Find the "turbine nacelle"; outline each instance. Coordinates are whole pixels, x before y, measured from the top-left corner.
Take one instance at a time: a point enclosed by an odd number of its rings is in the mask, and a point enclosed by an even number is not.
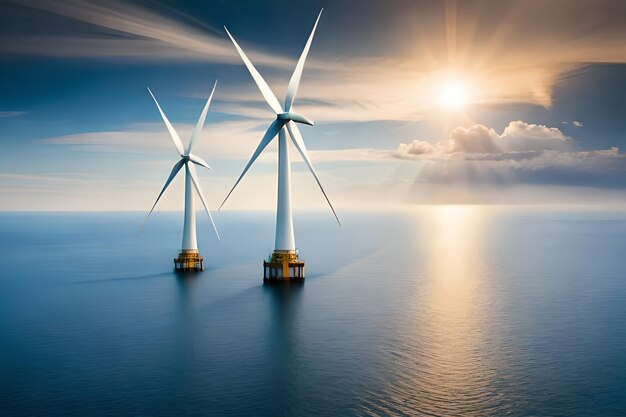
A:
[[[314,121],[313,121],[302,115],[294,112],[283,112],[285,113],[281,113],[277,114],[277,119],[284,121],[285,121],[286,124],[288,121],[294,121],[294,122],[306,124],[312,126],[314,125]]]

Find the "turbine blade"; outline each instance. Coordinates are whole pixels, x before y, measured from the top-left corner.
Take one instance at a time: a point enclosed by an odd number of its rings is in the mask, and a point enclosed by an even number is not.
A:
[[[193,164],[187,164],[190,175],[195,188],[206,211],[208,215],[213,228],[218,240],[221,240],[218,232],[210,212],[206,201],[202,191],[200,185],[198,178],[197,173]]]
[[[288,86],[287,93],[285,100],[285,112],[289,112],[291,108],[295,98],[298,89],[302,74],[304,65],[313,39],[316,28],[322,13],[324,9],[322,9],[319,14],[309,37],[293,73]]]
[[[181,158],[174,166],[166,182],[150,211],[146,217],[142,225],[139,233],[141,233],[150,216],[159,200],[169,185],[175,177],[185,162],[185,160]]]
[[[227,33],[237,50],[248,70],[255,81],[259,89],[269,105],[275,113],[282,113],[283,110],[278,100],[266,82],[256,69],[230,33],[226,27],[224,27]]]
[[[205,105],[194,130],[187,150],[188,156],[192,151],[195,145],[199,139],[206,117],[217,83],[217,80],[216,80],[210,95]]]
[[[323,188],[314,168],[308,156],[307,150],[305,144],[297,126],[293,121],[288,121],[287,128],[294,144],[314,177],[323,194],[331,209],[339,225],[341,225],[335,210],[330,201],[324,189]]]
[[[205,160],[195,155],[190,153],[188,156],[190,161],[196,164],[204,167],[208,169],[212,169]]]
[[[267,146],[278,133],[283,126],[285,122],[279,119],[275,119],[269,127],[260,142],[253,154],[251,158],[238,179],[220,206],[218,210],[224,205],[227,200],[251,166],[258,157]]]
[[[181,156],[184,154],[184,148],[180,139],[177,133],[165,114],[164,113],[155,97],[148,87],[148,90],[154,101],[162,117],[163,121],[164,121],[172,139],[177,150]]]

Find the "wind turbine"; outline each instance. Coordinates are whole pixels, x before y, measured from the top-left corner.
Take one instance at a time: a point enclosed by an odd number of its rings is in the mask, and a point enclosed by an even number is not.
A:
[[[321,184],[310,159],[297,123],[303,123],[313,126],[314,122],[304,116],[293,111],[293,105],[302,75],[304,64],[312,42],[316,28],[322,13],[322,8],[289,82],[286,97],[282,106],[266,82],[253,65],[225,26],[226,31],[263,96],[271,108],[276,114],[276,118],[270,125],[240,176],[220,207],[221,208],[254,162],[273,139],[278,135],[278,190],[275,247],[274,253],[268,261],[264,261],[264,280],[277,280],[304,279],[304,262],[299,260],[296,252],[291,205],[291,171],[288,142],[287,138],[290,138],[314,177],[339,224],[339,219],[328,197]]]
[[[154,101],[165,124],[180,158],[173,168],[154,204],[145,219],[141,229],[143,229],[160,198],[181,169],[185,167],[185,193],[184,226],[181,252],[174,261],[176,270],[204,270],[203,259],[199,254],[196,235],[196,224],[194,187],[207,213],[218,240],[220,238],[201,188],[194,164],[210,169],[212,168],[203,159],[192,153],[192,151],[198,142],[205,120],[217,84],[217,80],[202,111],[189,142],[187,149],[184,148],[180,138],[176,131],[161,108],[152,91],[147,88]]]

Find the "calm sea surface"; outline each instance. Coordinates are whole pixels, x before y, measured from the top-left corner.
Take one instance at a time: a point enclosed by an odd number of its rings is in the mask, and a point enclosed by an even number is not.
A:
[[[136,236],[144,213],[76,213],[0,214],[0,416],[201,415],[232,416],[384,415],[405,416],[626,416],[626,212],[574,211],[443,206],[394,213],[342,213],[343,228],[338,229],[330,213],[296,213],[296,238],[306,263],[307,281],[301,286],[263,287],[261,262],[273,244],[273,213],[217,213],[216,222],[224,239],[217,243],[204,217],[199,217],[200,246],[207,270],[196,275],[176,276],[172,264],[181,240],[182,213],[155,213],[141,236]]]

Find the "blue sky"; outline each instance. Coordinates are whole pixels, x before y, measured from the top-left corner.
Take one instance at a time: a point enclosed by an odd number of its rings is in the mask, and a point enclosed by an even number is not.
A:
[[[17,0],[0,2],[0,142],[0,174],[1,210],[148,210],[177,156],[146,88],[150,87],[185,141],[188,137],[215,79],[219,81],[198,151],[215,169],[200,174],[211,207],[217,207],[238,176],[273,116],[222,28],[226,25],[279,96],[283,97],[291,73],[320,8],[324,8],[294,106],[317,122],[315,126],[301,128],[312,159],[330,196],[339,208],[397,206],[425,203],[569,203],[620,204],[626,197],[625,127],[626,91],[626,7],[620,1],[359,1],[307,2],[201,1],[162,2]],[[276,151],[271,149],[255,165],[225,208],[274,208]],[[325,201],[295,153],[294,202],[299,207],[324,209]],[[162,209],[182,209],[182,180],[178,180],[160,204]],[[451,88],[456,96],[454,106],[444,100]]]

